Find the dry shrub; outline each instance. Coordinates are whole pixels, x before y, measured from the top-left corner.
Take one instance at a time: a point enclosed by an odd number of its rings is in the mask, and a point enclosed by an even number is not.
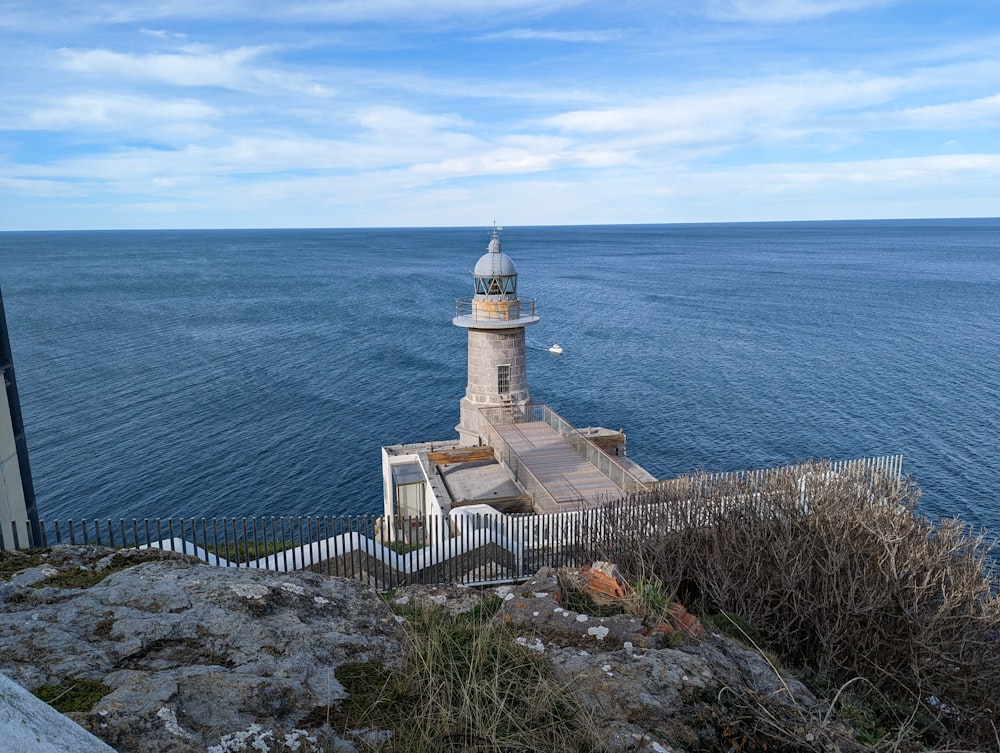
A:
[[[933,525],[913,511],[918,492],[910,481],[862,467],[833,474],[828,464],[813,463],[735,478],[692,477],[684,483],[639,493],[611,505],[605,519],[592,531],[597,551],[627,573],[653,573],[688,605],[705,614],[722,611],[740,614],[763,635],[770,647],[788,664],[803,667],[841,684],[860,677],[889,698],[910,704],[923,719],[930,718],[945,742],[995,747],[994,723],[1000,691],[1000,610],[990,542],[955,519]]]

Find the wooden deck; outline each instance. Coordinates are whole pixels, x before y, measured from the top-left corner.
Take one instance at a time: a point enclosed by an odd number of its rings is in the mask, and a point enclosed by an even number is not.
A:
[[[543,513],[566,510],[563,504],[594,500],[605,495],[616,496],[621,492],[612,481],[573,449],[566,439],[543,421],[498,425],[494,427],[498,434],[559,505],[553,509],[545,509],[552,506],[536,503],[537,511]]]

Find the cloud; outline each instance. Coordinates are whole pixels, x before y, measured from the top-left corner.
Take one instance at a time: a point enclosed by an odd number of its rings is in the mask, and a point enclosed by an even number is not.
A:
[[[315,23],[400,22],[417,23],[449,21],[466,22],[471,18],[500,18],[514,14],[532,17],[537,17],[568,8],[586,5],[588,0],[424,0],[417,4],[409,0],[295,0],[279,3],[262,3],[252,0],[132,0],[128,2],[83,4],[69,0],[47,0],[43,14],[50,19],[50,27],[62,25],[69,16],[76,28],[107,25],[139,25],[170,20],[186,20],[193,21],[219,19],[228,22],[233,19],[287,23]],[[38,23],[38,8],[23,1],[18,7],[4,9],[9,23],[16,23],[19,28],[29,28]]]
[[[907,108],[871,116],[868,120],[872,129],[925,129],[948,130],[976,128],[997,128],[1000,124],[1000,94],[975,99]]]
[[[623,33],[619,30],[610,29],[578,31],[560,30],[545,30],[525,28],[520,28],[480,35],[479,39],[490,40],[502,39],[552,41],[571,43],[602,43],[612,41],[621,37]]]
[[[1000,177],[1000,154],[975,153],[971,154],[952,154],[823,163],[758,165],[753,166],[753,174],[762,177],[772,193],[785,192],[795,193],[806,187],[827,189],[838,186],[875,186],[883,189],[915,188],[917,184],[940,183],[970,176],[995,179]],[[747,174],[747,170],[738,171]]]
[[[489,18],[501,18],[511,14],[540,16],[564,9],[587,4],[587,0],[424,0],[418,4],[407,0],[324,0],[320,2],[292,2],[274,5],[266,14],[282,17],[346,22],[369,21],[391,21],[396,22],[404,20],[423,22],[449,19],[460,20],[472,17]]]
[[[162,40],[184,40],[188,38],[188,34],[166,31],[168,30],[158,29],[140,28],[139,33],[143,35]]]
[[[710,0],[707,7],[708,15],[716,20],[779,23],[805,21],[835,14],[852,12],[886,5],[891,0]]]
[[[86,188],[63,180],[23,177],[5,177],[0,174],[0,193],[7,193],[17,196],[29,196],[59,198],[70,198],[87,196],[89,192]]]
[[[51,202],[60,218],[67,207],[126,205],[177,211],[176,223],[239,210],[249,225],[290,216],[306,224],[374,222],[379,216],[446,221],[449,200],[462,212],[493,202],[549,222],[766,218],[838,208],[876,211],[850,198],[864,195],[872,207],[920,189],[932,200],[962,181],[982,189],[994,178],[989,155],[960,153],[992,150],[988,138],[1000,123],[1000,61],[995,30],[965,26],[967,14],[944,4],[919,16],[877,0],[709,0],[693,4],[648,2],[611,5],[580,0],[314,0],[262,4],[246,0],[157,0],[83,5],[62,0],[11,0],[0,19],[34,24],[28,32],[9,34],[5,96],[0,104],[0,151],[10,163],[0,166],[8,202],[32,192],[86,198]],[[336,202],[353,207],[350,216],[336,214]],[[875,157],[909,158],[924,162],[888,162]],[[790,32],[783,24],[811,21]]]
[[[186,88],[199,87],[212,87],[272,96],[278,92],[299,94],[314,98],[326,98],[334,96],[333,88],[319,82],[311,75],[295,72],[286,72],[254,64],[269,48],[261,46],[216,50],[200,45],[186,45],[174,51],[141,55],[102,49],[81,50],[64,48],[60,50],[63,68],[73,73],[84,75],[107,86],[129,82],[140,84],[154,83]]]
[[[93,94],[89,95],[75,95],[51,101],[30,112],[17,127],[51,131],[100,131],[121,133],[131,136],[186,138],[204,137],[211,132],[210,122],[220,118],[219,109],[195,100],[177,100],[135,96]]]
[[[716,152],[753,142],[770,143],[797,141],[819,134],[843,138],[844,123],[835,117],[847,117],[863,108],[883,103],[909,84],[904,80],[858,74],[839,75],[820,73],[734,84],[720,84],[705,87],[706,91],[651,98],[628,105],[567,111],[544,119],[546,125],[562,133],[589,139],[598,138],[631,150],[665,147],[709,147]]]
[[[429,115],[398,107],[377,105],[363,108],[354,116],[359,124],[365,128],[382,133],[400,133],[434,132],[444,129],[452,130],[458,127],[471,128],[472,124],[455,115]]]
[[[236,89],[245,88],[247,79],[252,77],[245,65],[263,51],[261,47],[243,47],[237,49],[215,52],[193,48],[177,53],[134,55],[116,52],[104,49],[82,50],[64,49],[60,51],[67,70],[103,77],[152,80],[179,86],[214,86]]]

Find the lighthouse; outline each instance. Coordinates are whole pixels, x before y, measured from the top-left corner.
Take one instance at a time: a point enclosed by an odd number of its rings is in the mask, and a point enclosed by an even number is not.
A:
[[[527,406],[531,401],[527,380],[525,328],[538,322],[534,299],[519,298],[517,287],[517,270],[513,260],[502,251],[499,228],[494,225],[487,252],[478,260],[473,272],[474,296],[457,300],[453,324],[468,331],[468,375],[466,392],[460,403],[460,422],[456,427],[462,445],[478,445],[482,443],[480,410],[486,408]]]
[[[525,328],[538,322],[534,300],[519,295],[517,266],[501,249],[500,228],[494,225],[486,251],[474,265],[472,296],[458,299],[452,324],[467,331],[467,387],[460,401],[458,438],[382,446],[384,533],[388,538],[412,543],[424,541],[440,515],[455,520],[453,532],[466,525],[470,515],[514,514],[527,512],[548,513],[582,509],[657,481],[654,477],[625,455],[625,432],[592,425],[581,431],[548,406],[533,402],[528,386]]]

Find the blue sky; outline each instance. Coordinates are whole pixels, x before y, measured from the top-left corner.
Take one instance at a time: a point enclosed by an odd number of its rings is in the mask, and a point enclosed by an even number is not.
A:
[[[504,0],[282,0],[147,0],[91,2],[5,0],[0,9],[0,229],[456,226],[566,224],[1000,216],[1000,5],[993,0],[682,0],[597,2]]]

